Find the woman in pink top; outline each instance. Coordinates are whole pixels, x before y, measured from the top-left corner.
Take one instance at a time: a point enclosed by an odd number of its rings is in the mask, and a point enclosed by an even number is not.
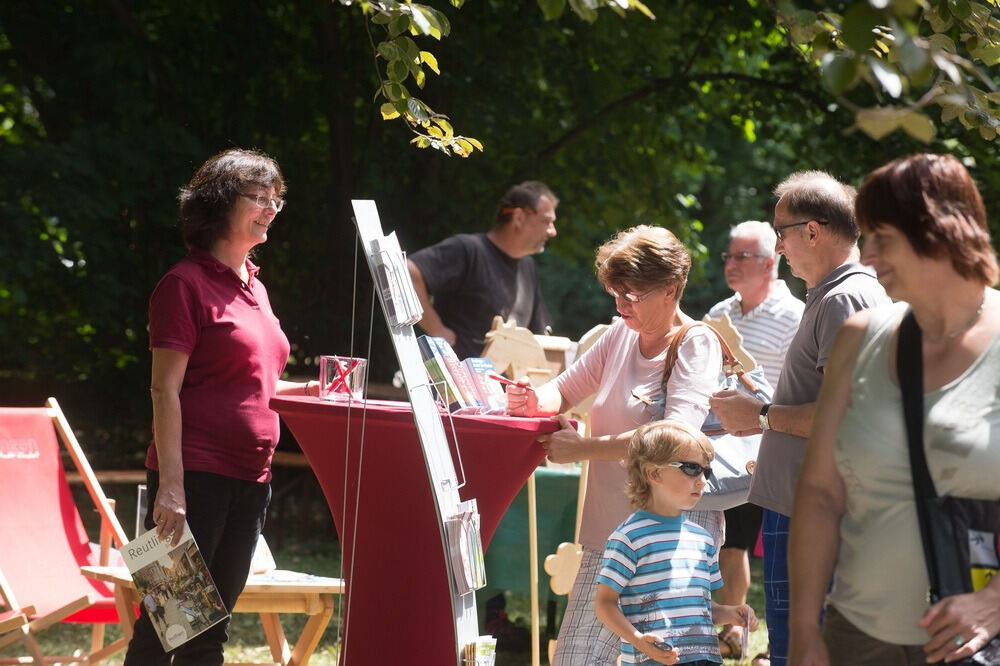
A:
[[[179,193],[182,237],[190,253],[161,279],[149,301],[152,372],[153,439],[146,456],[149,508],[144,524],[165,539],[172,535],[176,544],[186,519],[228,611],[232,610],[244,586],[270,497],[271,458],[279,436],[278,415],[267,406],[271,397],[281,393],[316,394],[316,385],[279,380],[288,357],[289,344],[271,308],[265,288],[257,278],[259,269],[249,258],[254,248],[266,240],[269,228],[284,205],[285,184],[276,162],[259,152],[231,149],[210,158]],[[126,654],[125,665],[222,664],[227,622],[217,624],[171,652],[165,654],[144,608]]]
[[[661,419],[680,421],[700,429],[709,409],[708,398],[719,385],[722,359],[718,339],[703,326],[692,327],[680,343],[677,362],[668,380],[664,382],[664,365],[670,340],[682,325],[693,321],[679,309],[691,262],[690,253],[670,231],[659,227],[640,226],[621,232],[598,249],[595,263],[599,280],[614,299],[620,317],[578,361],[558,377],[533,391],[514,386],[508,387],[508,412],[516,416],[558,415],[563,429],[538,439],[553,462],[591,461],[580,533],[583,558],[560,629],[554,665],[614,664],[620,651],[620,639],[597,620],[594,610],[596,579],[607,537],[631,512],[624,490],[626,475],[622,462],[631,433],[644,423]],[[590,412],[591,436],[582,438],[561,413],[592,395],[596,396]],[[689,517],[712,533],[718,548],[725,532],[722,512],[690,512]],[[717,649],[714,631],[704,641]]]

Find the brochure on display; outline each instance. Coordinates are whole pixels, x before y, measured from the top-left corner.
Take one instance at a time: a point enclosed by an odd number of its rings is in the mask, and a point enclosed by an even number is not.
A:
[[[185,522],[182,538],[176,546],[170,544],[170,540],[158,538],[156,530],[149,530],[120,548],[120,552],[132,576],[140,600],[165,651],[173,650],[229,616],[190,530]]]
[[[472,498],[459,504],[457,513],[445,521],[448,549],[452,564],[452,571],[457,591],[460,596],[486,586],[485,564],[480,531],[480,519],[476,499]]]
[[[406,257],[402,250],[395,231],[381,238],[372,241],[375,267],[375,277],[384,302],[386,318],[391,327],[400,327],[414,324],[422,318],[423,311],[409,276]]]

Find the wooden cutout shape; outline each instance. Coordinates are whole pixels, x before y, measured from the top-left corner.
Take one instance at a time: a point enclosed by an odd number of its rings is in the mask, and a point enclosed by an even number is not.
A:
[[[743,341],[742,336],[734,326],[728,313],[724,312],[720,319],[711,319],[706,315],[702,321],[706,323],[716,330],[729,346],[737,360],[741,363],[746,371],[749,371],[756,367],[756,361],[742,345]]]
[[[497,372],[501,374],[506,374],[513,379],[529,378],[533,386],[540,386],[553,377],[554,373],[549,369],[544,350],[530,330],[516,325],[516,321],[512,319],[506,322],[499,315],[494,317],[492,328],[486,334],[486,343],[481,355],[492,361]]]
[[[559,545],[555,554],[548,555],[544,561],[544,569],[550,576],[550,589],[557,595],[568,595],[572,588],[582,557],[582,548],[579,544],[564,542]]]

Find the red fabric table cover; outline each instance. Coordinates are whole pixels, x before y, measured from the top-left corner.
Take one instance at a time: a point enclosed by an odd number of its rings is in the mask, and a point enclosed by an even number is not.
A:
[[[339,663],[360,666],[390,663],[405,655],[404,663],[436,665],[455,664],[457,650],[444,551],[429,478],[409,403],[369,400],[366,404],[322,401],[311,397],[276,397],[270,403],[288,425],[317,476],[335,520],[342,550],[345,593],[344,642]],[[495,416],[453,416],[461,454],[461,468],[455,453],[450,424],[445,414],[444,423],[459,483],[464,469],[466,482],[459,492],[461,499],[477,498],[484,550],[488,545],[505,510],[545,454],[535,437],[559,429],[554,419],[530,419]]]

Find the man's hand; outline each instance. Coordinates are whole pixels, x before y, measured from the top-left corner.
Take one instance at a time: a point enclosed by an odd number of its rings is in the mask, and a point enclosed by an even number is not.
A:
[[[712,395],[709,401],[710,406],[728,433],[738,436],[744,436],[761,432],[759,425],[759,414],[764,403],[759,400],[737,390],[727,389],[718,392]]]

